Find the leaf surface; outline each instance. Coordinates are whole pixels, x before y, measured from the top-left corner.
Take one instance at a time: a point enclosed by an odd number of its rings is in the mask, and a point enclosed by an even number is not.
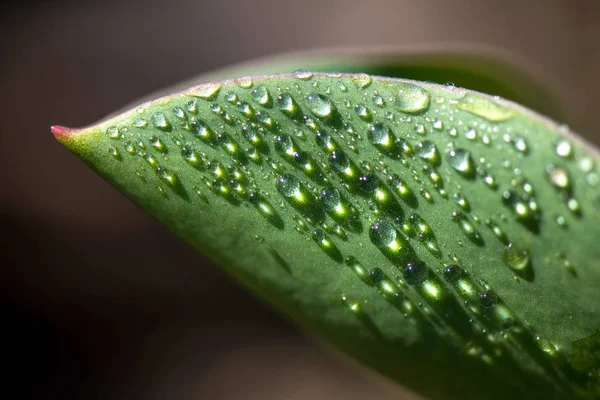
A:
[[[359,74],[333,74],[301,72],[208,83],[147,103],[97,125],[77,130],[53,126],[57,139],[144,210],[162,222],[241,283],[309,331],[322,336],[333,345],[385,375],[432,398],[593,398],[600,394],[598,339],[600,324],[600,199],[597,151],[560,126],[514,103],[458,88]]]

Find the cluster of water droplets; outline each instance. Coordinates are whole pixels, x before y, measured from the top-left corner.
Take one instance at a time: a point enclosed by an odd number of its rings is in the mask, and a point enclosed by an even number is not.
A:
[[[211,193],[234,207],[250,206],[276,230],[284,230],[289,225],[325,253],[335,264],[349,268],[362,281],[414,322],[432,324],[465,345],[465,351],[488,364],[523,343],[533,358],[540,357],[536,340],[522,341],[522,337],[530,338],[531,333],[513,314],[494,291],[464,271],[456,257],[445,255],[445,244],[452,240],[484,246],[488,240],[499,240],[504,250],[497,256],[517,276],[529,281],[534,278],[532,257],[529,250],[511,242],[501,225],[506,215],[477,215],[478,199],[467,200],[460,188],[479,185],[493,192],[500,210],[504,206],[531,234],[539,234],[544,216],[531,184],[510,161],[534,154],[523,134],[499,129],[497,124],[514,118],[513,110],[482,95],[466,94],[456,101],[432,96],[426,88],[412,83],[393,83],[393,92],[376,87],[368,75],[355,75],[336,81],[316,79],[309,71],[296,71],[293,80],[276,87],[244,77],[235,81],[236,89],[210,84],[191,89],[176,106],[162,106],[136,112],[127,126],[110,126],[105,132],[112,141],[108,151],[118,162],[128,156],[140,158],[158,178],[158,189],[165,197],[172,193],[188,201],[192,192],[204,204],[215,201]],[[585,173],[587,185],[598,184],[597,168],[590,159],[575,156],[571,143],[562,139],[555,144],[556,161],[541,171],[573,215],[582,215],[569,169],[577,168]],[[370,262],[345,250],[350,239],[374,246],[397,270],[365,267]],[[475,153],[486,154],[491,147],[512,154],[504,166],[512,171],[512,179],[499,179],[491,172],[500,168]],[[427,221],[423,217],[436,201],[446,202],[454,210],[446,215],[447,221]],[[364,308],[344,294],[341,301],[371,327]],[[468,123],[459,118],[462,112],[479,117]],[[183,172],[175,168],[178,157],[190,168]],[[557,223],[567,226],[566,217],[559,215]],[[355,92],[341,101],[339,93]],[[432,258],[419,257],[425,250]],[[455,226],[455,232],[439,226]],[[437,228],[445,235],[436,237]],[[149,179],[139,171],[140,179]]]

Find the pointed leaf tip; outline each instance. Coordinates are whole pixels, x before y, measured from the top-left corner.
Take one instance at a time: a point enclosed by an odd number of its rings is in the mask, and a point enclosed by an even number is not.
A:
[[[78,130],[58,125],[55,125],[50,128],[53,135],[58,139],[63,139],[71,135]]]

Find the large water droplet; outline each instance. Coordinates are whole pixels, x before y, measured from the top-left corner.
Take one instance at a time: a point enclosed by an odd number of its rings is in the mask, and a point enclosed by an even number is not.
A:
[[[568,140],[562,139],[556,143],[556,145],[555,150],[557,155],[560,157],[565,158],[571,158],[572,156],[572,148],[571,144]]]
[[[512,110],[482,95],[471,93],[467,93],[457,104],[457,108],[468,112],[493,122],[501,122],[510,119],[514,114]]]
[[[461,267],[457,264],[451,264],[447,266],[446,266],[443,271],[443,276],[445,280],[452,284],[456,284],[463,275],[463,271]]]
[[[290,118],[297,121],[301,119],[303,115],[300,108],[292,96],[288,93],[281,93],[277,98],[277,106],[280,111],[285,115]]]
[[[403,82],[396,83],[398,90],[398,94],[395,103],[396,108],[403,112],[413,114],[424,112],[430,107],[430,94],[423,88],[414,84]]]
[[[361,73],[357,73],[359,74],[354,74],[350,77],[351,81],[355,84],[357,88],[361,89],[365,89],[366,88],[372,83],[372,79],[369,75]]]
[[[267,91],[266,87],[261,85],[252,90],[251,93],[252,98],[259,104],[265,107],[270,107],[272,102],[271,97],[268,90]]]

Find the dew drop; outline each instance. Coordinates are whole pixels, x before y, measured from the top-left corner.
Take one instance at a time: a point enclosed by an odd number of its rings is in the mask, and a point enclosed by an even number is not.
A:
[[[430,94],[423,88],[414,84],[403,82],[397,82],[398,94],[395,103],[397,109],[405,113],[415,114],[424,112],[430,107]]]
[[[218,93],[221,88],[221,84],[217,83],[207,83],[209,84],[204,84],[191,89],[187,94],[192,96],[201,98],[206,100],[210,100],[216,97]]]
[[[404,279],[406,283],[413,286],[420,285],[424,283],[428,276],[428,268],[424,261],[418,260],[414,260],[414,261],[407,263],[403,271],[402,271]]]
[[[457,104],[457,108],[478,116],[493,122],[501,122],[510,119],[514,114],[512,110],[482,95],[471,93],[467,93]]]
[[[285,197],[296,197],[300,195],[300,183],[298,179],[294,176],[290,174],[284,174],[278,178],[276,185],[278,191]]]
[[[179,107],[174,107],[172,111],[176,117],[182,120],[186,120],[187,118],[187,117],[183,109]]]
[[[513,243],[509,243],[504,249],[501,257],[504,263],[510,268],[516,272],[521,272],[528,268],[530,264],[530,254],[528,250],[519,247]]]
[[[495,306],[498,302],[498,296],[492,291],[487,290],[483,292],[480,296],[481,301],[481,305],[485,308],[491,308]]]
[[[111,156],[117,160],[121,161],[122,158],[120,153],[116,147],[111,145],[108,147],[108,151]]]
[[[440,158],[439,152],[437,148],[433,142],[426,140],[418,144],[417,154],[418,156],[432,165],[437,166],[441,163]]]
[[[451,167],[462,175],[471,178],[475,176],[475,169],[473,160],[471,156],[470,152],[463,149],[454,149],[449,151],[448,155],[449,163]]]
[[[305,99],[309,109],[314,115],[323,119],[331,119],[334,115],[335,111],[335,107],[332,103],[326,96],[319,94],[309,94]]]
[[[117,140],[121,138],[121,132],[118,127],[109,127],[106,131],[107,135],[112,139],[113,139]]]
[[[298,70],[294,71],[292,75],[296,78],[302,80],[309,80],[313,77],[313,73],[306,70],[300,69],[302,70]]]
[[[464,234],[474,243],[479,246],[482,246],[484,243],[482,238],[478,231],[465,214],[458,211],[454,211],[451,216],[453,221],[456,222]]]
[[[360,118],[364,121],[369,122],[372,120],[372,114],[368,108],[365,105],[361,104],[357,104],[354,109],[359,118]]]
[[[239,86],[246,89],[252,87],[253,83],[252,78],[247,76],[243,77],[241,77],[234,80],[235,83]]]
[[[457,264],[450,264],[443,269],[443,276],[446,281],[452,284],[456,284],[462,277],[464,273],[461,267]]]
[[[169,131],[171,130],[171,126],[170,124],[163,113],[157,112],[152,115],[152,121],[154,126],[158,129],[159,129],[163,131]]]
[[[269,92],[266,87],[261,85],[252,90],[250,94],[254,101],[263,106],[268,107],[270,106],[272,101]]]
[[[371,143],[378,146],[388,147],[392,145],[391,135],[389,127],[386,124],[378,123],[371,126],[368,132],[368,138]]]
[[[285,115],[290,118],[294,120],[300,120],[302,117],[302,113],[298,105],[292,96],[288,93],[281,93],[277,98],[277,106],[280,111]]]
[[[556,144],[555,150],[557,155],[560,157],[565,158],[571,158],[572,156],[572,147],[570,142],[564,139],[560,139]]]
[[[392,247],[396,241],[397,237],[397,233],[395,228],[392,222],[388,220],[381,220],[371,225],[369,232],[370,239],[374,245],[381,248],[384,247]]]
[[[350,80],[355,84],[357,88],[362,89],[364,89],[371,85],[372,81],[372,79],[369,75],[360,73],[357,74],[352,74],[354,75],[350,76]]]
[[[560,190],[569,190],[571,186],[571,182],[568,174],[566,170],[562,167],[551,164],[546,167],[547,176],[551,184],[556,188]]]

